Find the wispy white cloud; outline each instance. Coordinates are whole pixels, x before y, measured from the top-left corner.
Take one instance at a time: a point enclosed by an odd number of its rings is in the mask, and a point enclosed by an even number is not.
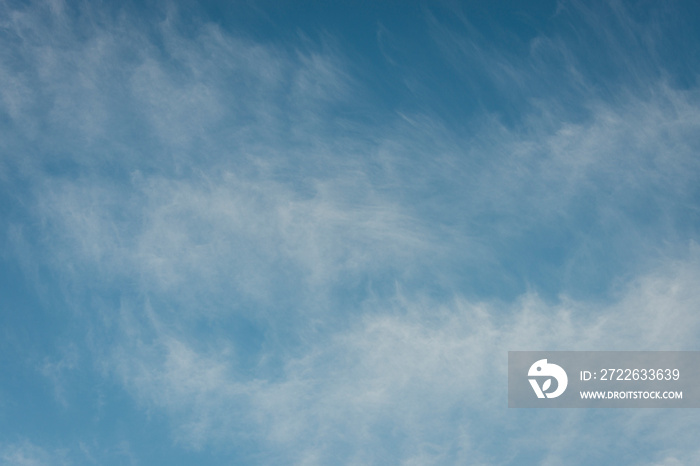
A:
[[[361,85],[341,51],[326,44],[293,48],[259,44],[205,23],[183,31],[173,8],[146,34],[124,19],[97,18],[82,35],[58,2],[51,8],[10,10],[3,25],[17,45],[0,54],[1,110],[7,116],[4,171],[17,169],[29,187],[27,217],[13,219],[7,236],[27,271],[39,260],[57,275],[93,354],[47,360],[43,372],[64,391],[63,369],[90,359],[146,409],[166,413],[178,443],[190,449],[246,444],[262,463],[327,464],[378,464],[515,463],[521,448],[546,464],[569,462],[576,445],[569,434],[546,427],[554,419],[579,435],[597,414],[537,413],[530,418],[505,410],[505,366],[507,349],[696,349],[698,330],[697,188],[700,109],[697,90],[676,88],[658,76],[640,76],[647,92],[637,93],[637,84],[608,101],[562,38],[541,35],[530,44],[528,61],[504,54],[431,23],[437,40],[456,63],[466,56],[506,95],[533,112],[516,124],[503,124],[494,111],[480,121],[466,119],[462,129],[425,109],[351,118],[338,109],[365,112]],[[664,417],[657,430],[638,431],[639,420],[610,413],[608,424],[582,439],[592,446],[616,429],[669,450],[657,453],[658,461],[689,458],[686,438],[656,437],[665,429],[695,428],[695,419]],[[42,451],[23,446],[16,455],[42,459]],[[554,446],[531,449],[534,431]],[[603,283],[601,293],[586,292],[586,282]],[[566,77],[565,89],[550,89]]]
[[[12,444],[6,444],[0,445],[0,460],[2,460],[3,464],[21,466],[65,465],[71,464],[66,460],[66,451],[56,450],[49,451],[31,442],[24,440],[24,441]]]
[[[78,365],[78,361],[79,355],[78,350],[75,345],[71,344],[66,347],[60,357],[55,360],[48,359],[44,361],[40,368],[41,374],[50,380],[54,388],[56,398],[62,405],[67,406],[68,402],[66,398],[66,388],[67,383],[65,379],[65,374],[75,369]]]
[[[188,336],[157,332],[151,344],[126,339],[117,354],[120,377],[148,405],[159,406],[171,414],[179,439],[194,446],[252,438],[299,460],[315,456],[322,465],[337,457],[365,464],[376,464],[382,456],[432,464],[469,457],[482,457],[487,464],[506,462],[508,452],[497,453],[480,445],[484,434],[512,421],[520,425],[544,422],[548,414],[535,415],[530,421],[506,410],[506,349],[650,350],[694,349],[700,324],[694,305],[700,297],[695,286],[700,270],[695,249],[691,260],[667,264],[664,269],[636,281],[625,290],[616,303],[602,308],[569,300],[549,305],[532,294],[513,304],[473,303],[460,299],[446,303],[400,296],[389,309],[376,310],[355,320],[350,329],[339,329],[309,347],[303,355],[287,357],[283,375],[272,379],[245,379],[235,373],[231,352],[215,344],[203,352],[195,349]],[[690,415],[681,420],[665,416],[658,428],[639,432],[639,423],[621,415],[610,417],[613,425],[627,425],[629,437],[644,435],[648,442],[683,445],[664,435],[654,437],[669,428],[692,429],[696,422]],[[551,439],[551,464],[571,455],[572,439]],[[576,433],[586,427],[590,417],[565,414],[560,414]],[[610,433],[600,427],[588,434],[595,443]]]

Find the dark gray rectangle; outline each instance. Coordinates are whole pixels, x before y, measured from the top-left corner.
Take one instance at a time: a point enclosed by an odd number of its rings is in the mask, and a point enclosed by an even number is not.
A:
[[[700,408],[700,351],[508,351],[508,406],[512,408]]]

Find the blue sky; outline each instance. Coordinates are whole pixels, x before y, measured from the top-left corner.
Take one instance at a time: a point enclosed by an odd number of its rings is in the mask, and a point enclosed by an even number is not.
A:
[[[700,420],[694,410],[508,410],[506,368],[508,350],[700,350],[700,53],[700,10],[692,1],[314,2],[24,2],[2,0],[0,12],[0,463],[11,465],[221,465],[531,465],[590,464],[685,465],[700,462],[697,438]]]

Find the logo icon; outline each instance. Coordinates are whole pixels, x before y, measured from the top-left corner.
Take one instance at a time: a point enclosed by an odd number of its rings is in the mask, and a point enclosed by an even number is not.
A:
[[[536,379],[530,378],[529,381],[538,398],[555,398],[561,395],[565,391],[568,384],[568,378],[566,373],[563,368],[555,364],[548,363],[546,359],[542,359],[535,362],[530,368],[528,372],[529,377],[548,377],[544,381],[541,387]],[[556,389],[551,392],[547,392],[551,387],[553,377],[556,381]]]

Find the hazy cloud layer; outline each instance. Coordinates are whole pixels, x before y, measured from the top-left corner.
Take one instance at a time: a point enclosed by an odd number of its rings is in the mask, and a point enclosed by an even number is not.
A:
[[[553,30],[539,32],[510,50],[482,32],[462,10],[422,9],[430,47],[448,71],[445,88],[459,84],[473,110],[450,110],[455,96],[434,91],[441,80],[413,64],[389,24],[377,28],[388,85],[397,86],[398,105],[380,99],[367,76],[382,70],[362,70],[352,50],[328,33],[316,42],[300,33],[294,44],[257,40],[169,4],[141,16],[128,8],[57,3],[0,6],[0,178],[3,202],[3,260],[16,265],[40,306],[17,322],[50,319],[36,328],[48,347],[32,343],[30,362],[63,413],[95,409],[84,416],[103,430],[111,412],[123,405],[165,432],[159,447],[236,464],[582,464],[635,461],[653,464],[687,464],[698,456],[691,433],[699,426],[689,411],[519,411],[506,409],[507,350],[698,350],[700,257],[698,252],[700,103],[693,67],[683,73],[664,57],[671,11],[644,21],[619,2],[593,8],[567,1],[552,12]],[[28,428],[34,443],[3,433],[2,460],[24,464],[147,462],[138,439],[121,431],[85,439],[72,433],[60,454],[46,453],[61,441]],[[600,52],[600,68],[590,68],[593,52]],[[582,35],[592,40],[589,47],[571,38]],[[32,340],[17,331],[18,346]]]

